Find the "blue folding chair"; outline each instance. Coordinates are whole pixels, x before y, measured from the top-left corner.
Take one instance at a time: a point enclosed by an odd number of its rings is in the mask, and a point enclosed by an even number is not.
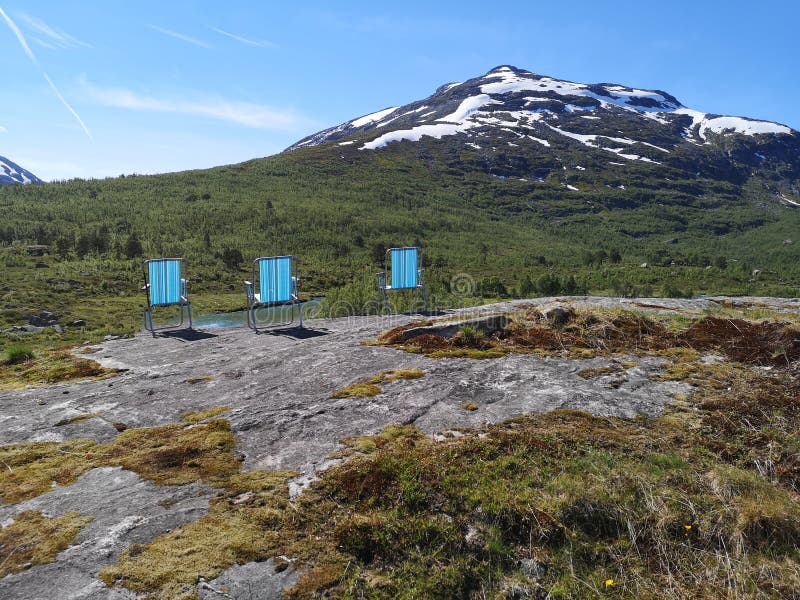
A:
[[[245,285],[248,305],[247,316],[247,326],[258,333],[258,325],[255,312],[257,308],[286,305],[291,305],[290,317],[289,321],[280,323],[270,323],[270,326],[288,326],[294,321],[294,310],[297,306],[299,317],[299,326],[303,328],[302,313],[298,290],[297,262],[295,257],[291,256],[260,257],[253,261],[253,281],[245,281]]]
[[[157,331],[182,327],[184,323],[184,308],[188,315],[188,328],[192,329],[191,303],[188,298],[187,282],[181,275],[183,259],[179,258],[168,258],[164,259],[150,259],[143,261],[143,267],[145,282],[144,290],[147,298],[147,307],[144,312],[144,327],[155,336]],[[177,304],[180,308],[180,322],[176,325],[169,325],[155,329],[153,323],[153,309],[157,307],[163,307]]]
[[[423,269],[419,267],[420,250],[416,247],[389,248],[386,253],[387,258],[385,271],[378,273],[378,288],[382,291],[385,310],[390,313],[387,295],[387,290],[414,289],[420,288],[424,307],[427,310],[427,302],[423,279]],[[390,273],[390,284],[387,285],[386,271]]]

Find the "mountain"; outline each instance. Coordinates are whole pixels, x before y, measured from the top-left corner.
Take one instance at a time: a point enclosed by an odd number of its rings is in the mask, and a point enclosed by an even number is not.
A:
[[[0,185],[20,183],[43,183],[40,179],[28,171],[3,156],[0,156]]]
[[[703,178],[742,186],[755,176],[772,197],[787,206],[800,206],[800,134],[786,125],[747,118],[703,113],[683,106],[674,96],[660,90],[643,90],[610,83],[584,84],[557,79],[502,65],[475,79],[444,85],[427,98],[401,106],[390,107],[322,131],[301,140],[287,150],[327,144],[335,145],[338,152],[385,152],[404,144],[416,144],[446,162],[449,169],[485,172],[500,178],[513,177],[541,183],[558,183],[564,190],[575,192],[598,190],[598,183],[620,189],[641,184],[644,177],[664,188],[677,187],[669,181]],[[709,192],[700,185],[695,190],[699,195]]]

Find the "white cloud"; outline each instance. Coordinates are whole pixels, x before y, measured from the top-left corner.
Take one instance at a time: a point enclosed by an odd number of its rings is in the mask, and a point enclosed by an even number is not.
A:
[[[37,38],[31,38],[44,47],[68,49],[79,47],[91,48],[92,46],[68,34],[63,31],[50,26],[42,20],[21,12],[18,16],[25,22],[30,29],[47,38],[47,41]]]
[[[249,128],[280,130],[292,130],[309,124],[309,120],[294,111],[279,109],[259,104],[226,100],[218,98],[206,98],[195,100],[164,98],[142,95],[124,88],[99,87],[89,83],[84,78],[82,82],[90,97],[102,105],[129,110],[162,112],[204,117],[239,124]]]
[[[278,46],[270,41],[262,40],[256,40],[237,35],[215,27],[210,27],[210,29],[220,34],[228,37],[244,44],[256,47],[269,48],[274,48]]]
[[[191,44],[208,49],[212,47],[208,43],[178,32],[153,25],[149,25],[150,28],[160,33]]]
[[[0,126],[0,133],[7,133],[7,128],[1,125]]]
[[[59,48],[58,47],[43,40],[37,37],[31,37],[32,41],[42,47],[53,50],[57,50]]]

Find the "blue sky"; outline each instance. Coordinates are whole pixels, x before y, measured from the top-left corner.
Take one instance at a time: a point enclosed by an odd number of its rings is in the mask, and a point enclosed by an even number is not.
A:
[[[0,153],[46,180],[161,172],[216,166],[274,154],[310,133],[373,111],[427,97],[441,84],[477,76],[502,63],[544,74],[583,83],[610,82],[673,93],[684,105],[701,111],[773,120],[800,130],[798,66],[800,5],[791,0],[635,2],[568,1],[354,2],[152,1],[0,0],[0,71],[5,79],[0,94]]]

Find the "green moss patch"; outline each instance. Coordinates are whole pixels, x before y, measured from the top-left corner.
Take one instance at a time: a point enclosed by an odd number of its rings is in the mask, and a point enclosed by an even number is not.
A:
[[[8,390],[19,389],[29,386],[40,386],[89,379],[104,379],[114,376],[121,371],[104,368],[97,362],[83,358],[76,357],[67,349],[38,351],[36,356],[26,360],[12,363],[0,362],[0,390]]]
[[[335,391],[331,394],[331,398],[337,399],[348,398],[357,398],[374,396],[381,393],[382,389],[377,385],[369,383],[356,383]]]
[[[70,512],[60,517],[48,518],[38,511],[25,511],[16,515],[13,522],[5,527],[0,526],[0,580],[7,575],[20,572],[32,565],[51,563],[59,552],[67,548],[75,537],[93,518],[85,517],[76,512]]]
[[[233,475],[225,484],[222,496],[212,501],[209,514],[191,523],[159,537],[146,545],[133,545],[125,551],[117,565],[104,569],[99,576],[109,586],[119,585],[152,598],[196,598],[196,581],[201,576],[211,580],[232,564],[269,559],[285,547],[285,539],[279,532],[285,519],[289,518],[287,481],[297,473],[258,471]]]
[[[5,503],[14,503],[37,496],[51,489],[53,482],[59,485],[68,485],[90,469],[102,466],[121,466],[135,472],[144,478],[161,485],[179,485],[203,479],[210,482],[237,472],[240,465],[231,452],[236,443],[228,421],[219,419],[197,420],[199,413],[189,414],[187,422],[157,427],[126,429],[110,444],[100,445],[91,440],[73,440],[65,442],[37,442],[0,446],[0,499]],[[216,412],[212,409],[206,412],[206,416]]]

